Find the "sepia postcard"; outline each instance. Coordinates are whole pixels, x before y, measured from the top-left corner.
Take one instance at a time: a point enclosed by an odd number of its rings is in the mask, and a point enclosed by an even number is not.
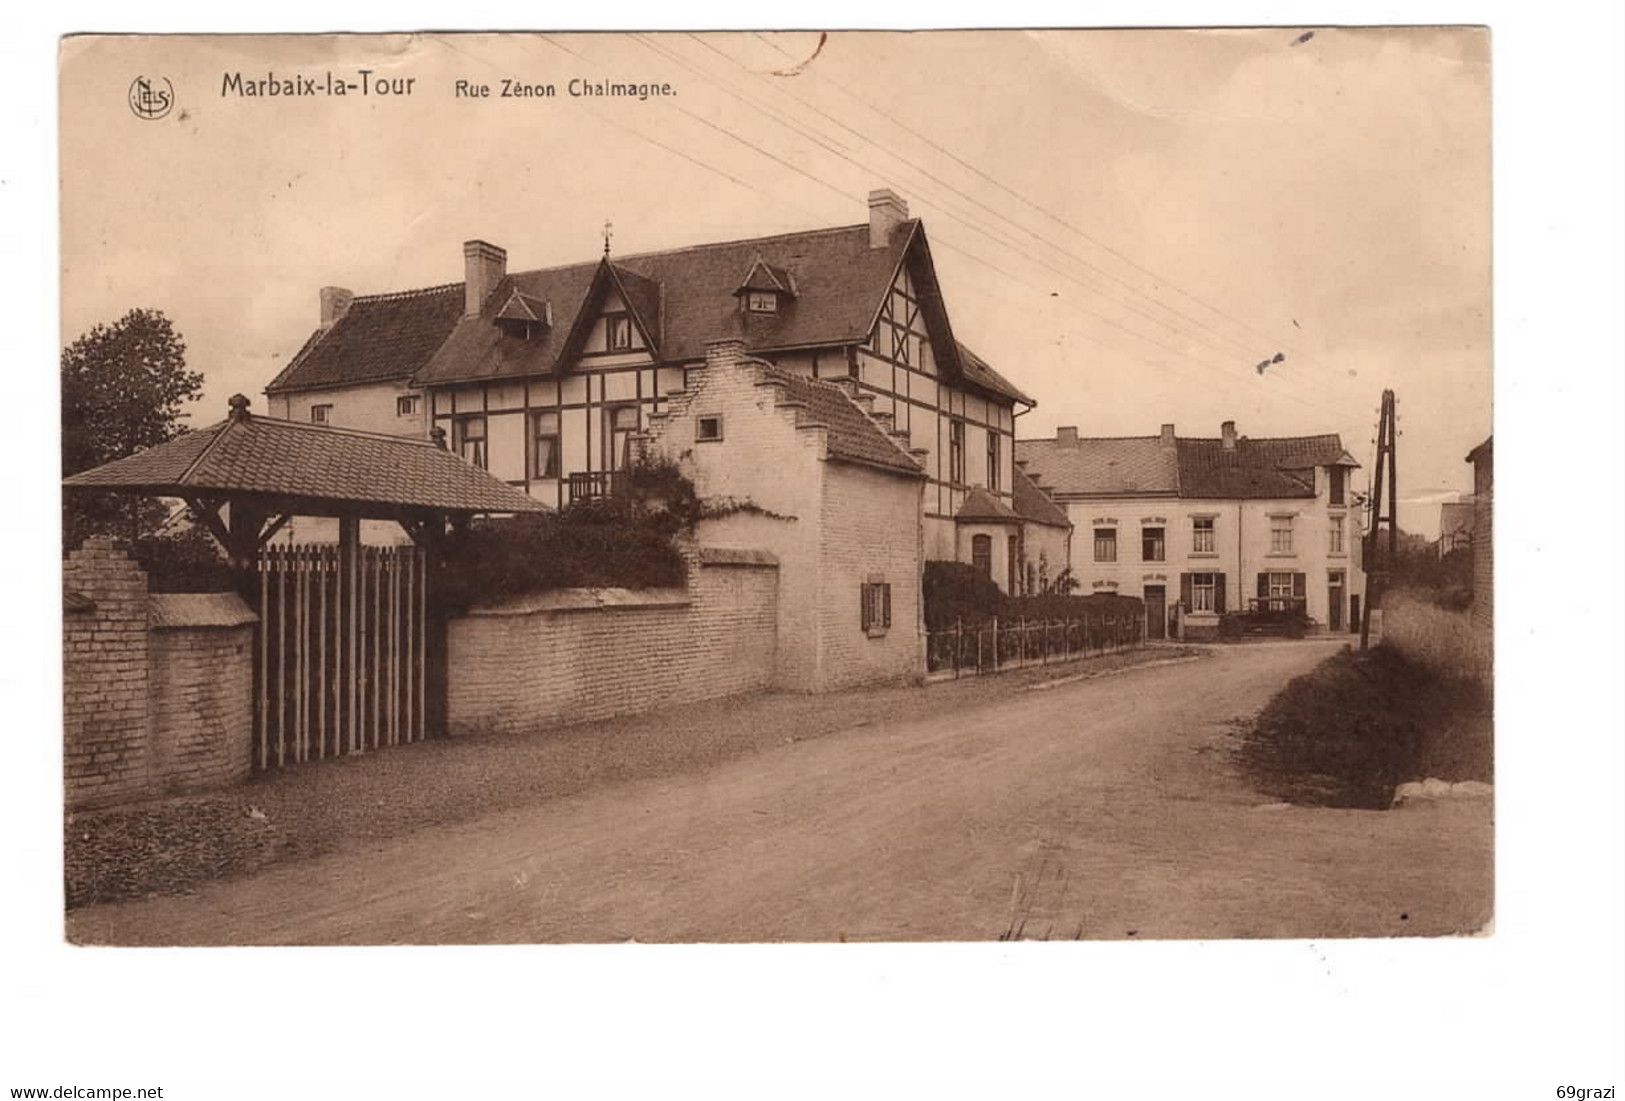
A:
[[[64,935],[72,944],[134,946],[1121,941],[1490,936],[1494,911],[1490,38],[1485,27],[68,37],[60,45]]]

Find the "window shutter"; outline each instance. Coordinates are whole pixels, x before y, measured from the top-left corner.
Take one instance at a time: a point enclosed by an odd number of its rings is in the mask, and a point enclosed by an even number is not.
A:
[[[891,599],[891,585],[887,583],[880,586],[881,590],[883,611],[882,616],[882,627],[890,628],[892,622]]]
[[[1306,598],[1306,575],[1300,571],[1293,574],[1293,594],[1295,598]]]
[[[1183,572],[1180,576],[1180,602],[1187,611],[1192,607],[1192,574]]]
[[[1224,614],[1226,610],[1226,581],[1224,573],[1216,573],[1213,575],[1215,584],[1215,600],[1214,609],[1217,614]]]
[[[1268,574],[1264,572],[1257,573],[1257,597],[1266,599],[1269,595],[1269,581]]]
[[[870,627],[870,605],[868,585],[860,585],[860,629],[867,631]]]

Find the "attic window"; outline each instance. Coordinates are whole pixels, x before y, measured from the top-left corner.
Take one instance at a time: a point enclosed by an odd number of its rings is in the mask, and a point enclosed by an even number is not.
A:
[[[747,311],[753,313],[773,314],[778,312],[778,294],[770,291],[750,291],[746,297]]]
[[[613,351],[622,351],[630,349],[632,345],[632,331],[630,315],[625,314],[612,314],[607,316],[607,334],[608,350]]]

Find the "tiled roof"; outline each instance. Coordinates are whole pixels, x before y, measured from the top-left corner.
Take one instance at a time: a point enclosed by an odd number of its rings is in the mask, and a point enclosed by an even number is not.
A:
[[[827,453],[829,457],[894,471],[917,477],[924,477],[922,466],[842,389],[834,384],[813,379],[762,363],[757,365],[764,376],[784,388],[786,400],[806,404],[805,422],[827,426]]]
[[[462,512],[544,511],[542,504],[430,442],[255,416],[233,417],[220,423],[64,480],[64,486],[106,488],[177,497],[213,492],[304,498],[363,506],[384,513],[403,507]]]
[[[407,292],[354,298],[344,316],[326,331],[318,330],[266,388],[267,394],[281,391],[407,379],[424,366],[446,339],[461,316],[465,302],[462,283]]]
[[[1072,526],[1064,510],[1051,499],[1019,466],[1014,473],[1013,488],[1013,506],[1016,513],[1025,521],[1065,528]]]
[[[1468,453],[1464,461],[1470,463],[1476,463],[1481,458],[1488,459],[1492,458],[1493,436],[1489,436]]]
[[[1179,465],[1174,448],[1164,446],[1159,436],[1115,438],[1080,438],[1074,446],[1054,439],[1018,440],[1015,446],[1016,458],[1027,460],[1027,470],[1060,495],[1175,495],[1179,488]]]
[[[911,247],[926,248],[920,223],[908,220],[895,229],[888,247],[870,248],[868,224],[613,257],[612,267],[628,301],[666,362],[700,360],[707,341],[737,337],[756,355],[794,348],[859,343],[866,339],[895,272]],[[596,261],[510,274],[496,287],[480,317],[462,318],[463,284],[422,291],[355,299],[347,313],[326,334],[317,334],[267,391],[410,377],[422,385],[552,374],[603,262]],[[553,305],[554,324],[527,339],[503,331],[492,321],[516,293]],[[1028,405],[1033,401],[979,357],[954,340],[955,354],[942,356],[949,370],[957,360],[966,383]],[[752,314],[738,308],[741,272],[748,281],[770,276],[794,291],[774,314]],[[369,348],[380,348],[374,363]]]
[[[954,515],[955,522],[974,522],[1019,523],[1021,518],[1014,509],[982,487],[975,487],[968,492],[958,511]]]
[[[200,627],[233,627],[257,622],[258,617],[236,593],[155,593],[148,596],[149,623],[153,628]]]
[[[1075,445],[1052,439],[1016,441],[1016,455],[1038,479],[1062,496],[1174,496],[1199,499],[1266,499],[1314,496],[1313,467],[1330,465],[1359,466],[1343,448],[1339,436],[1330,434],[1304,437],[1238,438],[1233,449],[1225,448],[1221,439],[1178,438],[1171,448],[1159,436],[1114,438],[1080,438]]]
[[[1354,465],[1345,452],[1337,434],[1253,439],[1241,436],[1230,449],[1219,439],[1178,439],[1179,495],[1184,498],[1245,499],[1305,498],[1314,496],[1314,467],[1325,465]]]

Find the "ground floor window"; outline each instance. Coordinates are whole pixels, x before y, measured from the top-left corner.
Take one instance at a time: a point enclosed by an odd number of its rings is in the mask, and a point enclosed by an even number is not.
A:
[[[870,634],[882,633],[891,626],[891,587],[889,583],[881,582],[866,582],[861,587],[861,611],[860,615],[861,629]]]
[[[1191,592],[1192,596],[1191,611],[1210,613],[1216,611],[1215,588],[1215,575],[1211,573],[1196,573],[1192,575]]]
[[[1272,572],[1267,575],[1267,591],[1265,595],[1271,598],[1291,598],[1294,594],[1294,574],[1290,572]]]

